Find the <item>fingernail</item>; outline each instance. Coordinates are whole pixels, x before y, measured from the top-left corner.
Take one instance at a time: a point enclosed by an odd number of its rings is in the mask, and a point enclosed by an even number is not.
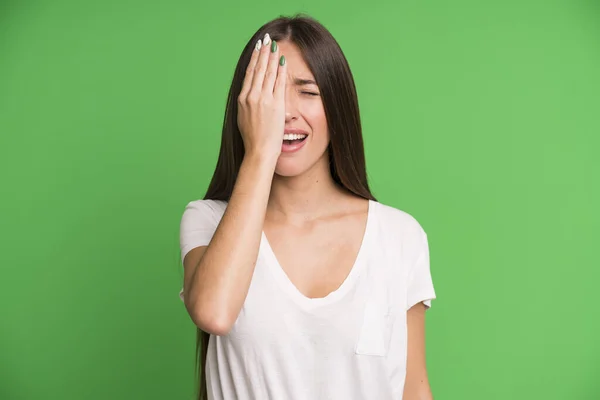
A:
[[[263,42],[265,46],[269,44],[271,41],[270,35],[267,32],[264,37]]]
[[[255,47],[256,51],[259,51],[261,49],[262,45],[261,39],[259,39],[258,42],[257,42]]]
[[[273,53],[277,50],[277,46],[276,41],[272,41],[271,46],[271,52],[273,52]]]
[[[282,66],[286,65],[285,64],[285,57],[282,55],[280,58],[279,64]]]

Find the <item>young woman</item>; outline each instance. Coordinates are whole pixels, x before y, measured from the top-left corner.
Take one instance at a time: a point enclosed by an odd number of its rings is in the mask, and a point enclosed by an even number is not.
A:
[[[405,212],[377,202],[368,188],[358,104],[353,79],[347,62],[335,39],[322,25],[308,16],[275,19],[259,29],[244,49],[238,63],[228,97],[220,153],[215,172],[204,199],[188,203],[181,221],[181,255],[184,268],[184,282],[181,297],[191,318],[198,328],[198,359],[201,368],[199,398],[277,400],[401,400],[432,399],[425,364],[424,312],[435,295],[430,273],[427,236],[417,220]]]

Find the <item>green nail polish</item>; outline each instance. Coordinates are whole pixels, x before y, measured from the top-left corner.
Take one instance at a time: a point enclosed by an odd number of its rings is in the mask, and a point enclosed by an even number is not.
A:
[[[286,65],[285,64],[285,57],[282,55],[280,58],[279,64],[282,66]]]
[[[277,46],[276,41],[273,40],[271,46],[271,52],[273,52],[273,53],[277,50]]]

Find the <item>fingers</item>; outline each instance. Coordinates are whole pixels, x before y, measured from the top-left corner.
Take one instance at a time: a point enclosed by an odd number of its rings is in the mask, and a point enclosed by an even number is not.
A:
[[[262,93],[275,94],[277,91],[281,97],[285,88],[286,74],[281,71],[286,69],[285,62],[285,58],[279,56],[279,49],[277,43],[271,39],[269,34],[267,33],[262,40],[258,40],[252,53],[244,78],[241,91],[238,99],[241,101],[254,99],[258,99]]]
[[[251,87],[254,74],[256,66],[259,56],[262,45],[262,41],[263,40],[259,39],[255,46],[254,50],[252,53],[251,58],[247,67],[240,94],[240,98],[245,98]]]
[[[270,53],[267,65],[264,79],[262,87],[264,93],[272,94],[274,90],[274,86],[276,78],[277,78],[279,62],[279,49],[276,41],[272,41],[270,49]]]
[[[261,49],[259,50],[259,54],[253,77],[252,84],[250,89],[249,94],[254,97],[258,97],[262,91],[262,88],[269,59],[271,45],[272,41],[268,33],[267,33],[263,40]]]
[[[275,85],[273,92],[275,99],[282,99],[284,96],[287,77],[287,66],[285,56],[281,55],[279,59],[279,65],[277,71],[277,75]]]

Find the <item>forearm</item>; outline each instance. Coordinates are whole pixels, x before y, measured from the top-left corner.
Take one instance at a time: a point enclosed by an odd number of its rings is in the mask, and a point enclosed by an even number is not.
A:
[[[237,318],[247,294],[256,263],[276,160],[252,155],[248,155],[243,161],[228,205],[210,243],[195,269],[188,293],[194,302],[191,306],[195,311],[198,319],[215,330],[227,333]]]
[[[432,394],[428,380],[426,378],[424,379],[407,381],[404,388],[403,400],[433,400]]]

